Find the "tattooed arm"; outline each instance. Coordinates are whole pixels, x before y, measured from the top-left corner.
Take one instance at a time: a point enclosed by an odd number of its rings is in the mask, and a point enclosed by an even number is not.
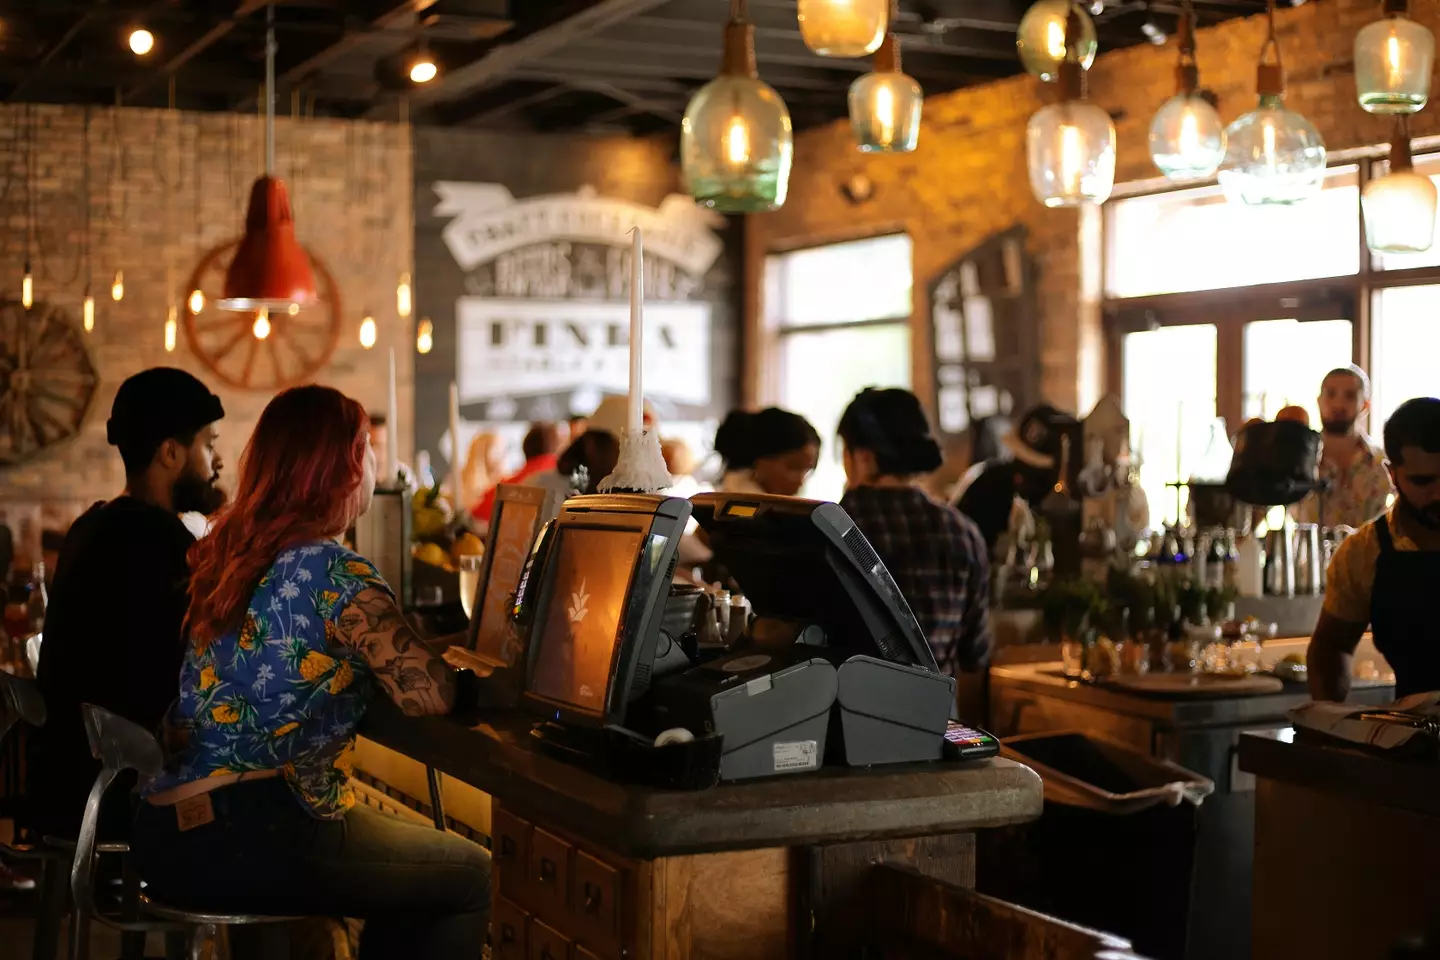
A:
[[[410,627],[395,601],[386,591],[368,587],[356,595],[337,617],[336,624],[340,639],[363,655],[388,695],[408,716],[445,714],[451,710],[455,701],[455,677],[440,656],[425,644]]]

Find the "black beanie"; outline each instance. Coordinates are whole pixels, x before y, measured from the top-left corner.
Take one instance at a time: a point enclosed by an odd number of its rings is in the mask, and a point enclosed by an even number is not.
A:
[[[224,417],[222,402],[198,378],[178,368],[157,367],[145,370],[125,380],[118,389],[107,425],[107,439],[110,445],[125,448],[157,448],[164,440],[192,433]]]

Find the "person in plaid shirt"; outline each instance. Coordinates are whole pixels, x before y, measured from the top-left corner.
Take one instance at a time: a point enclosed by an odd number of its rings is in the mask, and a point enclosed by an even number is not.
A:
[[[952,506],[935,501],[921,488],[919,480],[939,467],[943,458],[918,399],[907,390],[866,388],[849,404],[838,425],[848,489],[840,503],[884,562],[912,610],[933,651],[941,672],[978,671],[986,662],[991,647],[988,620],[989,566],[986,544],[977,526]]]

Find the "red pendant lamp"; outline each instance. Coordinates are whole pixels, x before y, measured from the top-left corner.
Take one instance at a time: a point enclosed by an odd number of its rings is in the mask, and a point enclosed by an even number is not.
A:
[[[284,183],[273,175],[275,156],[274,119],[275,54],[274,11],[271,4],[267,9],[265,102],[266,110],[266,173],[253,184],[246,215],[244,235],[227,271],[222,296],[215,304],[221,310],[248,311],[264,308],[274,311],[288,311],[292,305],[304,306],[314,302],[318,296],[308,255],[296,240],[292,210]]]

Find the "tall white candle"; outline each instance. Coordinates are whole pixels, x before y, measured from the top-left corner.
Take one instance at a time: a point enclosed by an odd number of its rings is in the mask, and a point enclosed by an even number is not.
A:
[[[386,410],[387,420],[387,431],[386,458],[384,466],[384,485],[388,487],[397,483],[399,472],[399,463],[398,450],[400,439],[398,429],[400,418],[397,397],[396,360],[394,347],[389,352],[387,406]]]
[[[468,506],[465,502],[465,493],[461,485],[462,477],[461,450],[458,385],[452,380],[449,389],[449,425],[452,449],[450,459],[451,488],[454,501],[453,505],[457,515]]]
[[[630,300],[630,355],[628,410],[628,426],[633,435],[638,436],[643,430],[643,244],[641,228],[637,225],[633,230]]]

